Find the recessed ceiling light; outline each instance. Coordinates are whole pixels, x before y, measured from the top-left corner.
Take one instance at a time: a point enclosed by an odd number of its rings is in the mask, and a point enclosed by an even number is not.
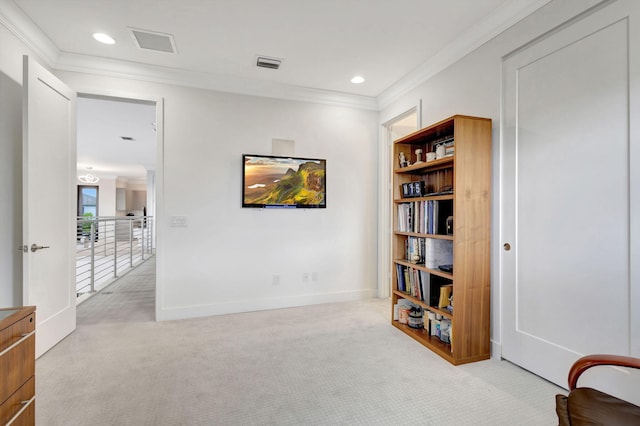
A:
[[[354,76],[351,80],[352,83],[356,84],[360,84],[364,82],[366,80],[361,76]]]
[[[106,34],[102,33],[94,33],[93,35],[94,39],[102,43],[111,45],[115,44],[115,40],[113,38]]]

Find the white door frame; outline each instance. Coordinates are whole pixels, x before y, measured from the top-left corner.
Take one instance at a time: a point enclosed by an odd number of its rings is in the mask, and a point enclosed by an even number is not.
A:
[[[415,112],[417,117],[417,129],[421,128],[422,116],[421,99],[415,105],[390,119],[380,124],[378,162],[378,274],[378,298],[390,298],[391,265],[390,256],[392,224],[391,222],[392,214],[391,206],[393,194],[392,181],[392,165],[391,158],[393,149],[389,126],[400,119]]]
[[[161,276],[158,272],[158,265],[161,265],[164,254],[162,248],[162,227],[158,226],[164,218],[164,106],[164,98],[162,97],[144,95],[129,92],[111,91],[103,91],[91,89],[77,90],[78,97],[99,97],[128,100],[151,102],[155,103],[156,137],[157,146],[156,151],[155,192],[155,213],[153,222],[155,227],[156,268],[155,303],[155,314],[156,322],[159,315],[159,307],[162,306],[161,299]]]

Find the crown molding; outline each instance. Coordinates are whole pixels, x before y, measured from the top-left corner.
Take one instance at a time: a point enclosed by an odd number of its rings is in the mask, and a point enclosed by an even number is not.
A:
[[[54,44],[12,0],[0,0],[0,22],[22,42],[45,62],[48,67],[52,69],[131,79],[246,95],[316,103],[377,111],[378,107],[376,99],[371,97],[296,86],[264,81],[244,79],[234,76],[188,71],[92,56],[75,54],[60,51]]]
[[[24,44],[31,50],[50,68],[54,68],[60,53],[59,49],[55,45],[12,0],[0,0],[0,22]]]
[[[5,26],[52,69],[123,78],[253,96],[308,102],[377,111],[386,108],[399,98],[442,71],[505,30],[546,4],[552,0],[516,0],[507,2],[488,17],[463,33],[452,43],[388,88],[376,97],[365,96],[290,85],[266,81],[245,79],[233,76],[181,70],[113,59],[61,52],[49,38],[10,0],[0,0],[0,22]]]
[[[372,110],[378,110],[377,102],[374,97],[362,96],[283,84],[259,80],[244,79],[236,76],[190,71],[99,57],[61,52],[54,67],[58,70],[77,72],[182,86],[246,95],[317,103]]]
[[[482,45],[551,1],[552,0],[519,0],[509,2],[497,9],[489,16],[464,32],[452,43],[441,50],[435,55],[394,84],[382,92],[377,98],[379,110],[386,108],[399,98],[453,64]]]

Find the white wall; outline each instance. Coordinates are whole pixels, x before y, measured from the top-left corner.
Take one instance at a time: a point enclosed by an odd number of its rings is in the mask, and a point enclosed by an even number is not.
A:
[[[494,204],[492,262],[492,341],[500,345],[498,201],[500,85],[501,57],[594,4],[597,0],[556,0],[393,103],[379,113],[337,107],[235,95],[137,81],[67,72],[56,72],[68,84],[77,91],[129,97],[164,98],[165,117],[164,172],[158,174],[158,188],[164,191],[158,198],[162,205],[157,213],[159,238],[158,251],[158,319],[165,319],[303,304],[374,295],[376,267],[377,158],[376,129],[379,124],[416,105],[422,99],[422,123],[427,124],[457,113],[489,117],[494,120]],[[328,159],[328,209],[313,211],[259,211],[240,208],[241,153],[269,153],[272,138],[295,139],[297,155]],[[20,178],[13,160],[18,154],[21,135],[17,93],[21,75],[21,54],[27,50],[0,25],[0,68],[3,87],[0,113],[10,124],[2,127],[2,181],[3,201],[0,219],[0,251],[2,305],[7,297],[16,301],[13,286],[19,271],[14,232],[20,215],[18,188],[4,180],[5,174],[15,181]],[[188,228],[169,228],[168,217],[176,215],[187,215]],[[302,272],[318,272],[319,282],[302,283]],[[281,274],[280,285],[272,285],[272,274]],[[13,98],[4,98],[6,84],[13,93]],[[389,158],[380,158],[381,164],[388,164]]]
[[[158,217],[158,320],[292,306],[376,296],[377,152],[377,113],[340,107],[236,95],[129,80],[58,71],[58,76],[73,88],[84,93],[116,92],[120,95],[164,98],[164,160],[162,172],[158,174],[159,203]],[[245,153],[270,154],[273,138],[294,139],[296,156],[327,158],[327,208],[311,210],[261,210],[241,208],[241,155]],[[187,228],[169,227],[170,216],[187,216]],[[317,272],[318,281],[302,283],[303,272]],[[272,284],[274,274],[280,274],[280,284]]]
[[[22,304],[22,254],[17,249],[22,242],[22,81],[22,55],[36,56],[20,42],[4,26],[0,24],[0,84],[0,307],[18,306]]]
[[[383,123],[414,106],[422,99],[422,124],[426,126],[456,114],[472,115],[491,118],[493,122],[493,186],[491,269],[492,285],[491,299],[492,351],[493,356],[500,357],[501,333],[500,297],[501,289],[499,259],[501,252],[501,244],[499,232],[499,185],[501,77],[502,58],[526,43],[540,36],[595,4],[598,0],[555,0],[441,72],[428,80],[381,111],[379,121]]]
[[[22,185],[21,168],[16,166],[22,163],[22,143],[21,116],[22,94],[20,85],[5,74],[0,72],[0,201],[0,307],[15,306],[20,305],[22,300],[21,287],[22,274],[21,265],[21,254],[17,250],[22,235],[21,222]]]
[[[116,216],[116,180],[112,178],[105,178],[100,180],[98,184],[99,188],[99,207],[98,215],[104,217]]]

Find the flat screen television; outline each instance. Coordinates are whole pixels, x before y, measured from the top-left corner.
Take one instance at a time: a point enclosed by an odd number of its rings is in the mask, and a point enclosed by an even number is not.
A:
[[[326,208],[326,160],[305,158],[243,154],[243,174],[242,207],[265,208]]]

